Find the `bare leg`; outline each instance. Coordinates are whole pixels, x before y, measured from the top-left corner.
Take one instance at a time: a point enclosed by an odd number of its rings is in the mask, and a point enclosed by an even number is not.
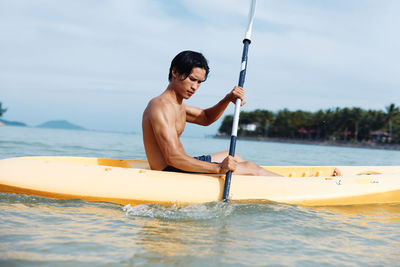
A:
[[[246,161],[239,156],[239,155],[235,154],[235,159],[237,160],[238,164],[237,168],[234,173],[234,174],[243,175],[264,176],[281,176],[281,175],[268,171],[254,163],[249,161]],[[229,153],[228,151],[226,151],[217,153],[211,155],[211,158],[212,162],[221,162],[227,157]]]
[[[214,162],[221,162],[228,156],[229,152],[227,151],[222,151],[224,152],[220,152],[213,154],[211,154],[211,161]],[[240,162],[244,162],[245,160],[241,158],[238,154],[235,154],[234,158],[240,163]]]

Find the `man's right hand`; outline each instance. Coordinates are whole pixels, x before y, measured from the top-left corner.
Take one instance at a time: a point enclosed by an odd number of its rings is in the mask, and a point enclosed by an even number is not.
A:
[[[220,169],[220,173],[226,174],[229,170],[230,171],[234,172],[236,170],[238,162],[237,161],[234,157],[230,156],[227,156],[219,165]]]

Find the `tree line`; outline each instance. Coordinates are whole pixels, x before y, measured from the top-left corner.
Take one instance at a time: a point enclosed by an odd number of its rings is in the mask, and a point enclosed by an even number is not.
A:
[[[303,110],[291,111],[285,109],[274,112],[267,110],[262,110],[258,109],[254,111],[240,113],[240,122],[238,132],[238,136],[249,137],[260,137],[302,139],[321,141],[325,140],[338,141],[367,142],[400,143],[400,110],[395,104],[391,104],[383,110],[365,110],[359,107],[347,108],[339,108],[320,110],[315,112],[301,111]],[[225,136],[229,136],[231,132],[233,118],[232,114],[224,117],[223,121],[219,129],[219,135]]]

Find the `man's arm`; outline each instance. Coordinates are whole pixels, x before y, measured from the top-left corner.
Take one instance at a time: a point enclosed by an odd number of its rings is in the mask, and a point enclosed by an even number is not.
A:
[[[220,101],[214,106],[207,109],[199,109],[201,108],[186,105],[186,109],[187,121],[193,123],[205,126],[207,126],[219,119],[229,104],[231,102],[235,103],[236,99],[239,98],[242,100],[241,106],[245,104],[243,101],[244,95],[244,89],[236,85],[233,90],[229,93]]]
[[[177,133],[175,124],[176,120],[175,110],[166,104],[160,103],[152,109],[150,118],[155,138],[166,162],[169,165],[182,170],[194,172],[217,173],[225,173],[229,170],[236,170],[236,161],[232,158],[226,160],[222,163],[218,164],[201,161],[187,155],[180,141]]]

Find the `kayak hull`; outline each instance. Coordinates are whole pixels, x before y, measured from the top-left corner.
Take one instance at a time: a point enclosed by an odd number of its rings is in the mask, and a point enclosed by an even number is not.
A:
[[[129,204],[133,205],[153,203],[186,205],[217,201],[221,201],[224,183],[224,175],[191,174],[156,171],[150,170],[147,161],[74,157],[20,157],[0,160],[0,192],[34,195],[59,199],[80,199],[92,201],[105,201],[124,205]],[[230,197],[231,201],[267,201],[314,206],[395,203],[400,202],[400,166],[336,166],[342,171],[342,176],[334,177],[330,176],[333,172],[334,166],[264,166],[269,170],[283,175],[283,177],[265,177],[232,175]]]

